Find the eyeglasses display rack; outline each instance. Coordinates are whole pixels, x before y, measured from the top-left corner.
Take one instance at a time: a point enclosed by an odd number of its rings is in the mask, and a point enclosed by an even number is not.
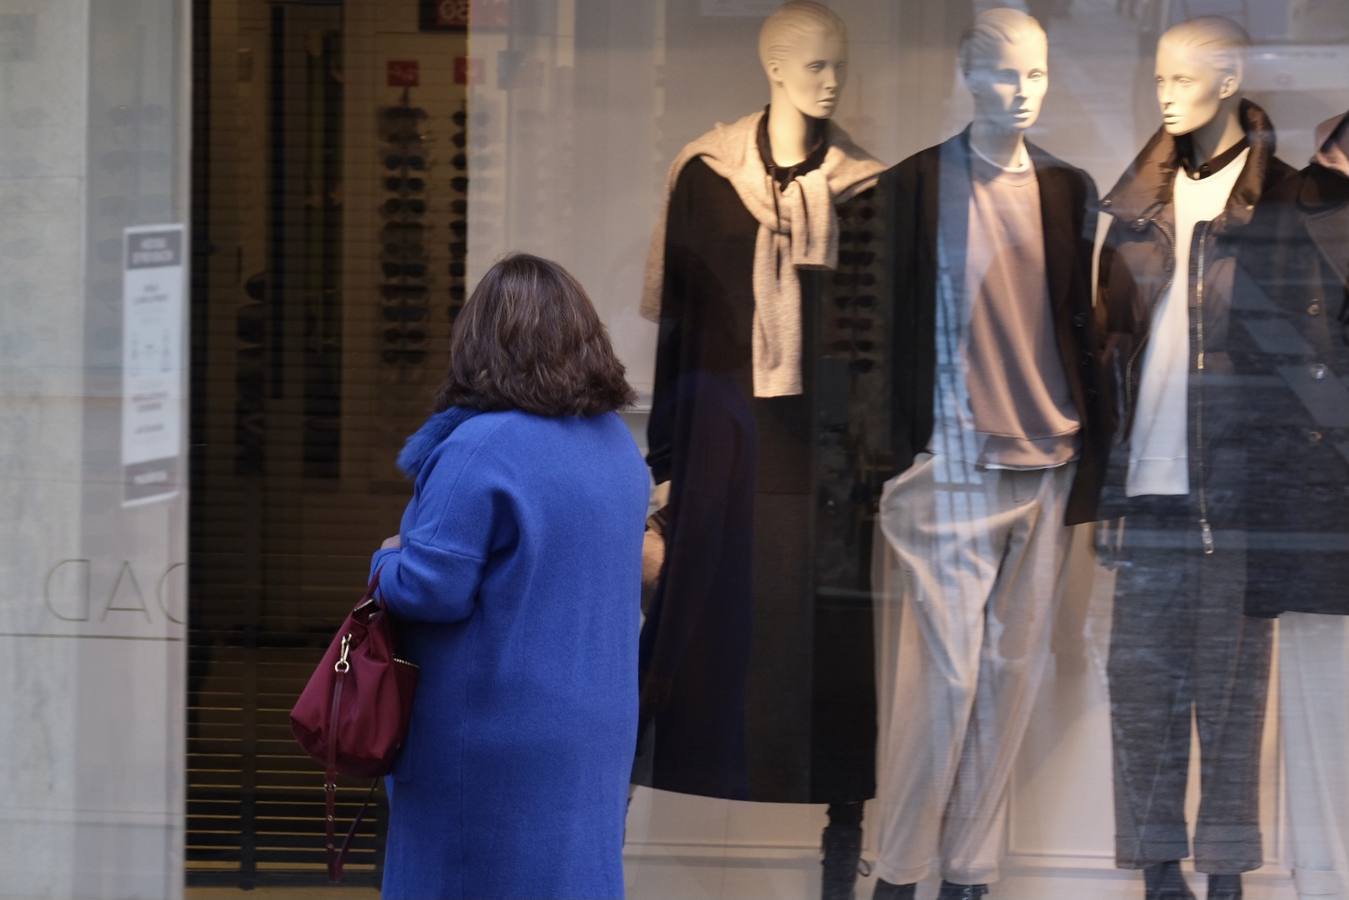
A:
[[[379,110],[384,199],[379,205],[382,222],[379,227],[382,335],[379,357],[383,364],[398,371],[400,381],[413,380],[409,376],[427,363],[428,321],[430,313],[428,183],[431,134],[427,129],[427,110],[412,104],[408,87],[403,89],[402,102]]]

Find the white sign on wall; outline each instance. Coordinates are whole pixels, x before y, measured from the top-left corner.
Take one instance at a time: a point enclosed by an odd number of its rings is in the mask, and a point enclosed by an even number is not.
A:
[[[124,244],[122,421],[121,450],[124,484],[124,505],[136,505],[170,498],[179,491],[182,433],[182,345],[185,285],[184,226],[172,224],[126,228]]]

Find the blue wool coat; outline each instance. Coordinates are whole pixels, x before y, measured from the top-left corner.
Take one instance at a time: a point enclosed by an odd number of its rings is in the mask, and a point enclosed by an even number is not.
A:
[[[383,900],[516,900],[622,898],[624,891],[621,858],[628,779],[635,745],[641,549],[649,486],[646,466],[619,416],[546,418],[515,411],[483,413],[461,422],[461,410],[436,414],[410,439],[398,462],[416,484],[400,528],[401,548],[377,551],[371,565],[381,571],[380,594],[400,624],[400,652],[421,667],[408,738],[392,772]]]

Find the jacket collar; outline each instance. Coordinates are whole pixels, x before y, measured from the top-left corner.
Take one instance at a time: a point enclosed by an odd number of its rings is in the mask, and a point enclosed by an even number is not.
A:
[[[1143,224],[1171,205],[1173,183],[1181,163],[1177,140],[1160,128],[1148,142],[1103,201],[1104,210],[1122,220],[1134,220]],[[1222,217],[1227,228],[1239,228],[1249,223],[1265,187],[1275,158],[1276,136],[1270,119],[1260,106],[1244,98],[1239,106],[1239,118],[1250,147],[1250,155],[1230,195]]]
[[[418,430],[408,438],[397,459],[398,468],[410,479],[415,481],[424,465],[431,455],[452,433],[461,424],[479,413],[479,410],[462,407],[450,407],[429,417]]]

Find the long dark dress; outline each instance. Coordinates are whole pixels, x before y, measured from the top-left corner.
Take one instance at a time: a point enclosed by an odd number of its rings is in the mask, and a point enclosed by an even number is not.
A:
[[[885,435],[886,428],[863,429],[857,409],[879,367],[858,358],[862,322],[854,317],[861,256],[855,227],[872,198],[869,191],[840,206],[842,262],[838,271],[801,271],[803,300],[803,395],[755,399],[751,375],[752,265],[758,225],[729,183],[696,158],[678,176],[668,211],[664,287],[648,460],[657,481],[671,480],[666,565],[641,637],[642,740],[633,780],[659,789],[724,798],[779,802],[837,802],[868,799],[874,792],[875,711],[869,578],[872,500],[879,485],[868,473],[884,471],[863,433]]]

